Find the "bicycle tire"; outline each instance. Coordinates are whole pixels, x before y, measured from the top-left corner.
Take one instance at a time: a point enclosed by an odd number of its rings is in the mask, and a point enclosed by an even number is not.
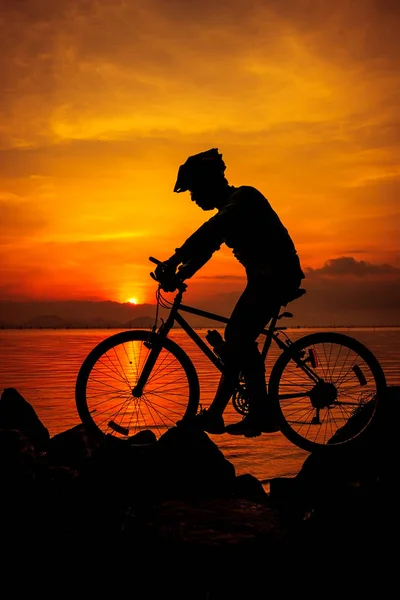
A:
[[[195,368],[190,358],[182,348],[172,340],[167,338],[161,339],[158,334],[143,330],[128,330],[108,337],[91,350],[83,362],[78,373],[75,388],[75,398],[77,410],[81,420],[89,433],[99,440],[108,434],[121,439],[127,439],[144,430],[150,430],[158,437],[179,420],[196,414],[199,402],[199,379]],[[161,350],[143,391],[138,398],[132,394],[150,350],[149,346],[150,336],[153,341],[157,335]]]
[[[336,332],[317,332],[303,337],[292,343],[278,358],[271,371],[268,386],[269,395],[273,398],[279,428],[285,437],[300,448],[309,452],[320,451],[333,452],[359,441],[376,421],[379,410],[379,401],[386,388],[386,379],[380,363],[371,351],[359,341],[349,336]],[[306,373],[298,365],[299,359],[303,365],[307,365],[322,379],[324,383],[312,381]],[[293,397],[284,398],[285,394]]]

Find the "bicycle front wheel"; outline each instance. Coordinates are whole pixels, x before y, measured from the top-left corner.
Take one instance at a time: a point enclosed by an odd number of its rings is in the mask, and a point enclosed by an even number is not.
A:
[[[91,434],[98,438],[108,434],[125,440],[143,430],[152,430],[158,437],[183,417],[196,415],[199,401],[199,380],[194,366],[186,352],[172,340],[144,330],[132,330],[115,334],[105,339],[92,350],[83,362],[78,374],[75,390],[76,407],[81,420]],[[144,381],[143,377],[143,369],[148,370]]]
[[[311,452],[318,450],[331,451],[355,441],[372,425],[376,418],[380,399],[386,388],[385,375],[378,361],[369,349],[353,338],[336,332],[319,332],[305,336],[291,344],[281,355],[272,369],[268,387],[270,396],[276,401],[278,423],[283,434],[293,443],[304,450]]]

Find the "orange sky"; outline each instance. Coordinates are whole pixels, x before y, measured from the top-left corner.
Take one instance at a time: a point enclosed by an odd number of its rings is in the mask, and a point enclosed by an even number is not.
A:
[[[216,146],[223,154],[230,184],[256,186],[266,195],[292,234],[306,272],[307,296],[297,304],[304,313],[326,309],[335,318],[353,319],[361,310],[371,323],[400,323],[399,183],[400,179],[400,82],[400,5],[393,0],[335,0],[228,0],[195,2],[172,0],[28,0],[11,3],[1,0],[0,65],[0,217],[0,300],[53,299],[108,299],[124,302],[135,296],[139,302],[153,302],[155,289],[150,276],[149,254],[166,259],[209,215],[190,202],[189,195],[172,193],[178,167],[191,154]],[[187,300],[228,309],[243,287],[243,270],[225,247],[193,278]]]

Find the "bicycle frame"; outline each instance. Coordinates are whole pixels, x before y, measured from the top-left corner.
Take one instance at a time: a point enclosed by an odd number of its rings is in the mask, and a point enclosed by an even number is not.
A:
[[[221,373],[223,372],[224,366],[221,360],[203,340],[183,316],[180,312],[184,312],[226,324],[230,319],[224,316],[187,305],[182,303],[182,299],[186,286],[184,285],[179,290],[173,302],[167,319],[160,327],[157,333],[166,338],[176,321],[192,340],[202,351]],[[275,342],[282,352],[288,348],[292,343],[289,337],[285,333],[285,342],[279,336],[280,332],[288,328],[277,326],[277,321],[284,316],[292,316],[291,313],[285,313],[280,314],[279,311],[276,315],[272,317],[267,327],[263,329],[261,333],[265,338],[261,351],[261,355],[265,364],[272,341]],[[317,373],[311,368],[316,366],[313,361],[313,356],[305,360],[300,357],[293,359],[296,363],[310,378],[314,383],[318,383],[321,379]],[[280,395],[279,399],[284,400],[292,398],[297,398],[307,395],[307,393],[297,392],[295,393],[289,393]],[[138,383],[140,385],[143,377],[143,387],[147,376],[148,370],[144,368],[144,372]],[[153,366],[158,356],[158,352],[156,349],[154,355],[150,370]],[[306,360],[311,362],[311,366],[306,364]],[[143,390],[142,386],[139,391]]]
[[[229,320],[228,317],[183,304],[182,299],[183,293],[186,288],[186,286],[179,290],[171,306],[169,315],[165,322],[161,325],[157,333],[166,338],[176,321],[186,333],[210,360],[221,373],[224,369],[224,365],[221,360],[203,340],[183,316],[180,312],[184,312],[226,324]],[[287,329],[286,327],[277,327],[277,321],[284,316],[292,316],[291,313],[285,313],[280,314],[279,312],[269,321],[269,325],[259,334],[265,336],[261,352],[264,364],[273,340],[283,353],[292,343],[287,334],[285,334],[285,341],[279,338],[279,333]],[[292,357],[297,366],[304,371],[315,384],[321,381],[320,377],[313,369],[316,365],[314,355],[307,358],[300,357]],[[299,398],[310,395],[307,392],[298,391],[293,393],[279,394],[279,401]],[[159,350],[155,349],[153,357],[149,359],[152,368],[158,356]],[[147,378],[146,373],[151,373],[145,368],[145,373],[143,377]],[[310,365],[305,363],[310,362]]]
[[[167,337],[175,322],[179,324],[185,332],[221,373],[224,369],[224,363],[203,340],[180,312],[184,312],[226,324],[230,321],[228,317],[183,304],[182,299],[187,286],[183,282],[178,285],[178,291],[170,307],[168,317],[157,330],[155,325],[151,333],[156,335],[150,336],[149,343],[151,351],[137,383],[132,392],[133,396],[138,397],[143,393],[143,389],[161,351],[161,345],[156,342]],[[277,321],[284,316],[292,316],[291,313],[278,313],[270,319],[268,327],[264,328],[260,334],[265,336],[261,354],[264,364],[273,339],[282,352],[293,343],[285,333],[286,341],[280,340],[279,333],[287,327],[277,327]],[[319,376],[299,357],[299,359],[294,358],[297,365],[306,372],[316,384],[320,380]],[[300,394],[288,394],[280,398],[298,397]],[[150,261],[161,264],[158,260],[151,257]],[[312,356],[310,357],[311,366],[313,366]],[[153,273],[149,274],[157,281]]]
[[[184,289],[180,289],[173,302],[168,316],[157,331],[158,335],[167,337],[175,322],[179,324],[186,333],[215,366],[218,370],[222,372],[224,368],[222,361],[203,340],[194,329],[182,315],[181,312],[184,312],[222,323],[227,324],[230,319],[225,316],[200,309],[182,303],[182,298]],[[279,338],[279,331],[285,330],[287,327],[277,327],[276,323],[283,315],[278,314],[271,319],[267,328],[264,328],[260,335],[265,335],[265,340],[261,352],[264,363],[273,340],[283,352],[291,342],[288,337],[286,343]]]

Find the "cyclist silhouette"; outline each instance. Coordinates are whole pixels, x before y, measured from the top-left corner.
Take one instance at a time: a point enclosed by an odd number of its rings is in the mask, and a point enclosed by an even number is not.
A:
[[[256,188],[249,186],[233,187],[224,176],[226,165],[216,147],[188,158],[179,169],[174,191],[178,193],[189,191],[194,202],[205,211],[217,209],[217,213],[196,230],[171,257],[156,268],[155,273],[163,282],[163,290],[170,292],[175,291],[178,282],[191,278],[224,243],[231,248],[235,257],[245,268],[247,283],[232,312],[224,332],[224,343],[217,349],[225,365],[214,400],[208,409],[195,417],[196,423],[204,430],[210,433],[227,433],[252,437],[278,430],[268,400],[265,378],[265,367],[256,340],[273,315],[283,306],[294,299],[304,277],[297,252],[291,237],[267,199]],[[240,371],[244,378],[248,396],[249,408],[248,414],[238,423],[225,426],[222,415],[231,397]]]

